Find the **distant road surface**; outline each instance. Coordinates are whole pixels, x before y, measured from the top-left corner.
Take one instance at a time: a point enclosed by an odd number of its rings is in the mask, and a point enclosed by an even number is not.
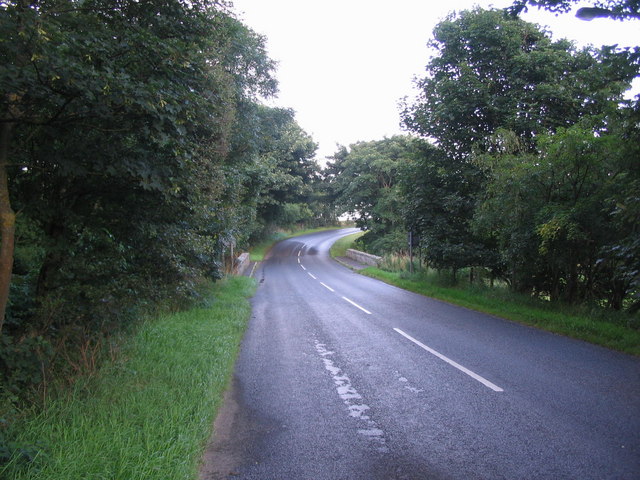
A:
[[[234,381],[216,425],[215,443],[209,449],[202,479],[318,480],[449,479],[640,479],[640,359],[413,294],[357,274],[331,260],[327,253],[334,240],[354,231],[345,229],[292,238],[277,244],[253,275],[260,284],[253,301],[253,313],[236,367]]]

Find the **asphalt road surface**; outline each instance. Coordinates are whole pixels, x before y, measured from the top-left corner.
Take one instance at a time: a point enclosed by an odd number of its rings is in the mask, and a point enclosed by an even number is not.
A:
[[[352,272],[329,258],[328,249],[336,239],[354,230],[340,230],[293,238],[278,244],[253,275],[260,284],[253,300],[253,314],[236,367],[234,381],[216,425],[215,440],[208,453],[202,479],[582,479],[640,479],[640,359],[416,295]]]

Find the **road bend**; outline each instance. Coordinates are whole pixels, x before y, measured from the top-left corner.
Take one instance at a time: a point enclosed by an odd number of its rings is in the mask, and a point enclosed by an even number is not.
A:
[[[640,479],[640,359],[413,294],[352,272],[329,258],[328,251],[333,241],[354,231],[345,229],[297,237],[278,243],[254,274],[259,284],[253,303],[253,313],[236,366],[233,383],[217,421],[215,439],[208,453],[203,479],[374,479]]]

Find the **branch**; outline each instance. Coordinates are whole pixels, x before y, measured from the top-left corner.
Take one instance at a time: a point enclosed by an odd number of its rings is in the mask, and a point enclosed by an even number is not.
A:
[[[576,17],[585,21],[590,21],[596,18],[609,18],[622,20],[627,19],[640,19],[640,13],[634,12],[615,12],[608,9],[596,7],[582,7],[576,13]]]

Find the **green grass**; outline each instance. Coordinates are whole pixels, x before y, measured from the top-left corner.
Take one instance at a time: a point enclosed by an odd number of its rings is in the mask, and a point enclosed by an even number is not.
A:
[[[352,248],[352,244],[359,238],[367,232],[362,231],[341,238],[336,241],[333,245],[330,250],[330,254],[332,258],[346,256],[346,249]]]
[[[40,451],[30,463],[17,458],[0,469],[0,478],[40,480],[120,479],[135,480],[195,479],[206,442],[210,436],[214,418],[229,380],[250,312],[248,297],[254,293],[255,281],[245,277],[235,277],[216,284],[209,306],[168,315],[145,322],[124,346],[117,360],[104,366],[93,377],[77,383],[73,391],[49,402],[43,411],[25,415],[11,427],[18,433],[17,442],[24,445],[42,445]]]
[[[626,326],[621,315],[611,321],[603,320],[603,312],[588,311],[549,303],[518,295],[501,288],[477,287],[454,287],[439,285],[433,277],[422,274],[409,275],[405,272],[390,272],[370,267],[360,271],[360,273],[413,292],[475,310],[487,313],[559,334],[583,340],[606,347],[635,355],[640,355],[640,331]]]

